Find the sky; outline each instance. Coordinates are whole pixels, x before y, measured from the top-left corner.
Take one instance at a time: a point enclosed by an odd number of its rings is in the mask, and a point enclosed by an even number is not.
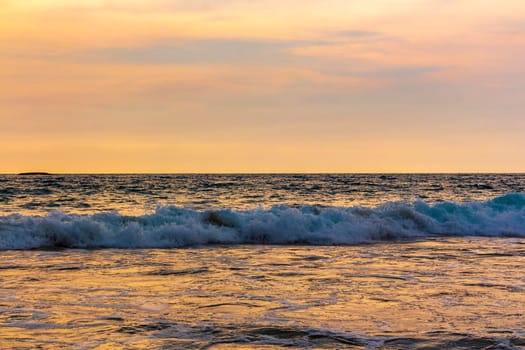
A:
[[[39,171],[68,173],[323,172],[525,172],[525,6],[522,0],[145,0],[0,0],[0,173]]]

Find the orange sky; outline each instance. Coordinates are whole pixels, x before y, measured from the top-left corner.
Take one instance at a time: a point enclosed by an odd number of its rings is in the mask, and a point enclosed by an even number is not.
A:
[[[359,1],[337,0],[314,1],[306,0],[143,0],[0,0],[0,173],[29,171],[74,172],[517,172],[525,171],[525,8],[522,1],[448,0],[379,0]]]

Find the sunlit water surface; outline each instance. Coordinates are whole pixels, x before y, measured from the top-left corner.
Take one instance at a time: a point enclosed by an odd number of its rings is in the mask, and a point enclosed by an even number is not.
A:
[[[14,175],[0,175],[0,214],[35,214],[44,215],[53,210],[89,214],[117,209],[121,214],[138,215],[155,210],[157,205],[173,205],[198,209],[223,208],[237,209],[268,208],[274,205],[293,205],[354,206],[358,205],[375,206],[386,202],[423,200],[429,203],[444,201],[464,202],[489,199],[509,193],[525,192],[525,174],[314,174],[168,174],[92,175],[77,175],[26,176]]]
[[[0,273],[0,348],[35,349],[176,349],[180,348],[227,349],[334,348],[347,349],[408,349],[412,348],[525,349],[525,240],[516,238],[450,238],[412,242],[333,247],[286,246],[225,246],[164,250],[115,250],[13,251],[3,252]]]
[[[279,349],[283,348],[356,349],[525,349],[525,174],[365,175],[341,174],[297,175],[69,175],[35,176],[0,175],[0,349]]]

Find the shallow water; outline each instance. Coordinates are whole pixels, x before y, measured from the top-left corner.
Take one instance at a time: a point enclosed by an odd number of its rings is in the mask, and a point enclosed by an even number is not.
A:
[[[450,348],[525,349],[525,238],[442,238],[415,242],[385,243],[338,247],[330,246],[217,246],[164,250],[115,250],[3,251],[0,272],[0,348],[35,349],[173,349],[184,348],[223,349],[337,348],[362,349],[437,349]]]

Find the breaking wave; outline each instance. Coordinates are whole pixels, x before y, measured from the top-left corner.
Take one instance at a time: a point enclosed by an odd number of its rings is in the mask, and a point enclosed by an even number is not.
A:
[[[0,249],[79,248],[170,248],[211,244],[291,244],[340,245],[436,236],[502,236],[525,237],[525,193],[512,193],[488,201],[467,203],[445,202],[430,205],[420,200],[412,203],[400,202],[389,202],[373,208],[357,206],[350,207],[294,206],[279,205],[268,209],[236,210],[226,209],[202,211],[172,206],[158,207],[154,213],[140,216],[126,216],[113,212],[89,215],[83,215],[53,212],[45,216],[25,216],[16,214],[0,217]]]

